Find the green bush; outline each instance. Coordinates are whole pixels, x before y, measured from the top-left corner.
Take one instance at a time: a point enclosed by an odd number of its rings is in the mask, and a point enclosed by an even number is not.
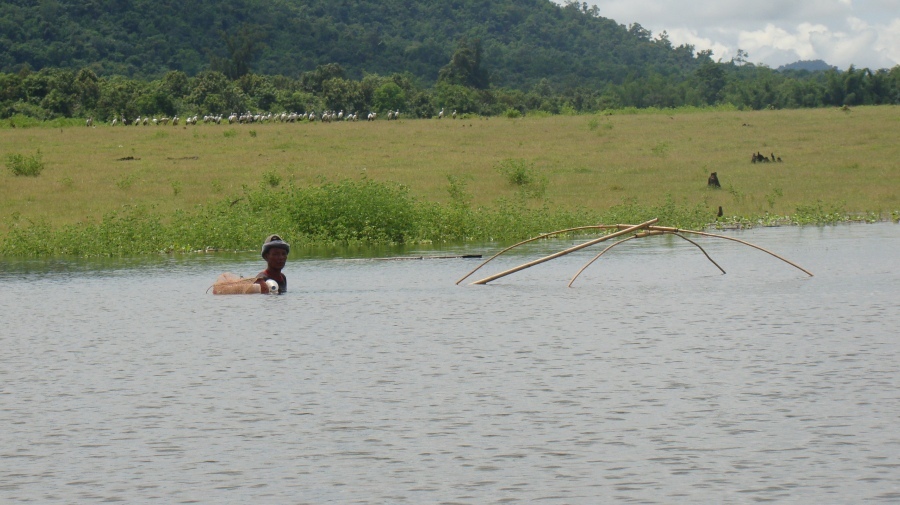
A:
[[[546,191],[547,183],[547,178],[538,172],[533,165],[528,163],[524,160],[511,159],[507,159],[500,162],[496,168],[504,177],[509,183],[517,187],[525,196],[533,198],[539,198],[543,197]]]
[[[41,151],[39,149],[34,155],[28,156],[16,153],[11,153],[7,155],[6,167],[16,176],[29,176],[36,177],[44,170],[45,165],[42,159]]]
[[[326,183],[321,186],[292,191],[291,199],[293,224],[303,234],[321,239],[351,242],[405,243],[415,239],[417,235],[415,220],[416,212],[416,202],[410,195],[407,187],[397,184],[381,183],[365,179],[361,181],[344,180],[337,183]]]
[[[263,180],[265,184],[271,187],[275,187],[279,186],[282,180],[281,176],[275,171],[271,170],[264,173],[263,176]]]
[[[0,237],[0,256],[111,256],[197,251],[207,249],[257,251],[260,240],[275,230],[297,247],[308,245],[362,245],[475,241],[513,242],[550,231],[597,223],[639,223],[658,216],[661,225],[698,229],[715,219],[705,204],[692,207],[677,203],[670,197],[656,206],[629,201],[601,213],[584,210],[559,210],[545,204],[538,208],[521,198],[501,200],[491,207],[472,207],[463,178],[449,178],[450,204],[417,201],[403,185],[366,180],[345,180],[300,188],[290,186],[282,188],[244,187],[243,192],[190,210],[179,210],[170,215],[162,215],[154,207],[127,205],[105,215],[100,222],[77,223],[53,229],[44,221],[27,221],[14,214],[8,234]],[[819,205],[797,211],[821,223],[833,218],[834,212]]]

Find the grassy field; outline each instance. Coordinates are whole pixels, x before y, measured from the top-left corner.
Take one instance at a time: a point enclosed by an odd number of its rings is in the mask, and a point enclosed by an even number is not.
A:
[[[304,186],[350,178],[403,183],[419,200],[448,202],[448,174],[464,180],[475,205],[491,205],[500,198],[514,196],[517,188],[496,168],[513,159],[546,180],[546,192],[536,201],[557,208],[605,209],[631,199],[651,206],[670,197],[679,204],[708,206],[711,214],[721,205],[726,215],[792,214],[800,206],[823,203],[853,212],[873,212],[886,217],[900,208],[900,107],[880,107],[771,111],[679,111],[633,114],[442,120],[411,120],[344,123],[166,126],[0,128],[0,163],[6,163],[9,154],[34,155],[39,151],[46,169],[37,177],[15,176],[5,168],[0,173],[0,234],[7,232],[14,217],[46,221],[52,226],[97,220],[107,212],[128,204],[145,204],[164,214],[223,199],[240,192],[242,186],[259,186],[267,181]],[[783,163],[751,163],[752,152],[782,157]],[[717,171],[722,190],[707,189],[708,173]]]

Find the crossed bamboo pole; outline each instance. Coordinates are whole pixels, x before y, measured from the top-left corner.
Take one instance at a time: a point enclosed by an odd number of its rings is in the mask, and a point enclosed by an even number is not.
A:
[[[568,287],[571,287],[577,277],[590,265],[615,246],[633,239],[668,234],[675,235],[689,242],[701,250],[708,260],[713,263],[724,275],[724,269],[716,263],[700,245],[684,236],[684,234],[689,234],[726,239],[746,245],[759,250],[785,262],[812,277],[812,273],[792,262],[768,250],[754,244],[732,237],[704,232],[671,227],[653,226],[659,220],[655,218],[637,225],[626,224],[606,225],[596,225],[572,228],[546,233],[510,246],[492,256],[456,282],[460,283],[489,262],[504,253],[514,248],[536,240],[573,231],[592,229],[618,229],[619,231],[603,236],[521,265],[473,282],[474,285],[483,285],[492,281],[533,266],[608,240],[635,232],[639,232],[631,236],[618,241],[608,246],[581,268],[569,282]]]

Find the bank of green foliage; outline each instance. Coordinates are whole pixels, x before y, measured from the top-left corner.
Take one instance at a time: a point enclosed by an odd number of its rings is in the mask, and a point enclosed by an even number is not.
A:
[[[468,241],[511,241],[554,230],[603,222],[639,222],[655,217],[671,225],[700,227],[710,219],[702,208],[683,208],[670,201],[654,208],[644,208],[628,202],[605,213],[557,210],[522,199],[499,202],[491,208],[470,206],[463,183],[451,181],[451,202],[447,204],[423,202],[412,197],[404,186],[364,179],[359,181],[345,180],[301,188],[297,187],[273,188],[264,184],[257,188],[245,188],[243,193],[194,210],[165,216],[151,208],[129,206],[104,216],[99,222],[73,225],[53,229],[45,223],[36,223],[14,218],[10,231],[0,242],[0,256],[110,256],[204,250],[254,250],[261,239],[276,230],[296,245],[348,244],[357,245],[458,243]]]
[[[658,217],[660,225],[699,230],[712,224],[726,227],[777,224],[830,224],[868,218],[850,215],[838,208],[820,203],[800,208],[795,216],[762,216],[755,218],[726,218],[718,221],[701,205],[692,207],[677,203],[670,198],[656,205],[640,205],[630,200],[603,212],[558,210],[545,204],[536,206],[526,198],[499,201],[493,207],[472,207],[463,182],[450,176],[450,203],[441,204],[418,201],[401,185],[370,180],[327,182],[314,186],[275,188],[262,183],[258,188],[245,188],[242,193],[193,210],[164,216],[152,208],[128,206],[104,216],[99,222],[64,226],[55,230],[45,223],[27,221],[14,217],[9,233],[0,240],[0,257],[42,257],[66,255],[89,257],[191,252],[203,250],[251,251],[257,249],[261,238],[275,231],[297,246],[343,245],[368,246],[395,244],[437,244],[492,241],[509,243],[551,231],[593,224],[639,223]]]
[[[652,75],[646,78],[627,79],[622,84],[608,83],[598,88],[556,87],[543,80],[527,91],[495,87],[480,89],[443,80],[429,87],[409,72],[384,76],[369,74],[359,80],[349,79],[341,66],[329,64],[295,78],[247,74],[232,80],[219,71],[204,71],[192,77],[175,70],[156,80],[144,81],[117,76],[100,78],[90,69],[73,70],[54,68],[0,75],[0,127],[67,126],[84,123],[83,118],[93,117],[96,124],[142,116],[226,115],[235,112],[298,112],[338,110],[362,112],[400,110],[405,118],[433,118],[441,108],[467,114],[515,118],[524,115],[591,113],[623,114],[667,110],[672,108],[706,110],[711,107],[742,109],[792,108],[855,105],[900,104],[900,67],[872,72],[866,69],[777,72],[768,68],[709,62],[714,71],[689,73],[678,77]],[[459,72],[445,74],[447,79],[459,79]]]
[[[750,109],[900,104],[900,65],[890,70],[848,69],[844,71],[775,70],[744,61],[714,62],[710,51],[696,52],[692,45],[672,46],[665,32],[656,36],[636,23],[628,27],[599,16],[596,8],[570,1],[564,7],[547,0],[444,1],[420,0],[411,5],[403,0],[314,0],[197,2],[92,0],[88,1],[0,2],[0,120],[0,126],[16,126],[24,117],[45,121],[76,117],[102,121],[151,115],[227,114],[234,112],[375,111],[400,110],[404,117],[433,117],[441,107],[464,114],[515,116],[539,113],[564,114],[640,108],[705,107],[725,104]]]
[[[582,82],[588,86],[621,79],[639,66],[667,76],[677,69],[695,66],[698,59],[690,46],[672,47],[664,37],[655,38],[638,24],[627,27],[600,16],[597,8],[574,2],[561,6],[549,0],[415,0],[225,0],[217,1],[131,0],[60,0],[24,1],[17,0],[0,2],[0,72],[15,72],[25,64],[34,69],[53,67],[76,69],[88,67],[99,75],[123,75],[149,81],[175,69],[192,76],[206,70],[218,70],[233,78],[252,70],[261,74],[295,76],[332,62],[346,69],[350,78],[358,80],[370,73],[385,75],[408,72],[432,84],[453,54],[459,39],[480,39],[493,83],[525,90],[546,75],[555,84]]]

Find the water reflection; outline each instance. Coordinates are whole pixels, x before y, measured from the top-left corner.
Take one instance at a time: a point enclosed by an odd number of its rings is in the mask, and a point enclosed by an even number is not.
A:
[[[720,240],[701,243],[728,274],[721,275],[690,243],[663,238],[625,243],[586,271],[572,290],[564,285],[595,251],[573,254],[483,286],[455,286],[453,282],[477,264],[471,260],[358,261],[341,254],[293,256],[286,269],[292,290],[284,296],[211,296],[203,292],[223,270],[252,276],[264,266],[256,254],[187,256],[94,261],[0,262],[0,313],[4,315],[0,376],[0,502],[62,503],[89,501],[239,503],[483,503],[714,502],[785,501],[806,503],[893,502],[900,500],[900,431],[897,254],[900,238],[897,224],[755,230],[738,235],[792,259],[817,275],[812,278],[758,251]],[[570,241],[540,242],[490,267],[492,273],[565,247]],[[496,247],[454,248],[455,252],[492,254]],[[414,247],[400,254],[432,254]]]

